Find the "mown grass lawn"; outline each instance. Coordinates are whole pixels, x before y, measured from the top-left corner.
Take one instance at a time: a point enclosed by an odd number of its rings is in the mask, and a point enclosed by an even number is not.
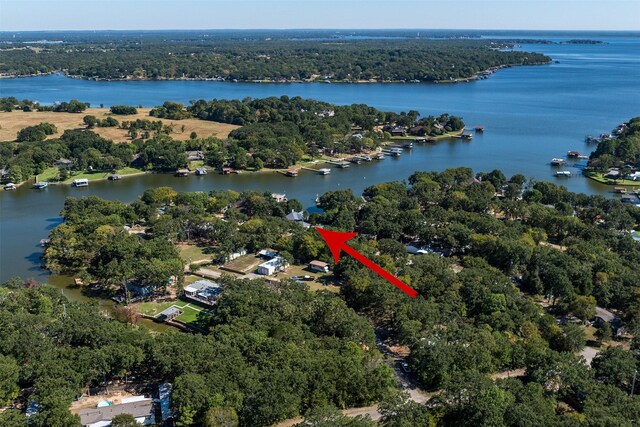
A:
[[[138,304],[138,312],[150,316],[156,317],[165,310],[171,307],[176,307],[183,313],[175,318],[186,323],[196,323],[198,319],[198,314],[201,312],[208,312],[211,308],[200,306],[194,303],[178,300],[179,301],[157,302],[146,302]]]
[[[109,172],[80,172],[69,176],[66,180],[59,182],[63,184],[71,184],[76,179],[86,178],[90,181],[95,180],[106,179],[113,173]],[[40,174],[38,176],[38,181],[50,181],[54,182],[59,178],[60,172],[58,167],[51,167],[46,169]],[[115,173],[123,176],[141,173],[145,172],[140,169],[130,167],[126,167],[116,171]]]

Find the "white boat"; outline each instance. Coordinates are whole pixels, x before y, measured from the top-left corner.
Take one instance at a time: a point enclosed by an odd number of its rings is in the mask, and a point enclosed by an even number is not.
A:
[[[74,180],[72,185],[76,187],[86,187],[90,184],[89,183],[88,179],[84,178],[80,178],[82,179],[76,179]]]
[[[320,168],[322,169],[318,169],[318,174],[323,175],[327,175],[331,173],[331,169],[327,168]]]
[[[196,175],[200,176],[205,175],[208,173],[207,169],[205,168],[197,168],[196,171]]]
[[[569,177],[571,176],[571,172],[569,171],[557,171],[556,174],[557,177]]]
[[[48,182],[40,182],[35,184],[34,184],[33,188],[36,189],[43,189],[48,187]]]
[[[14,190],[18,189],[17,188],[16,184],[12,183],[9,183],[5,185],[4,190],[9,191]]]

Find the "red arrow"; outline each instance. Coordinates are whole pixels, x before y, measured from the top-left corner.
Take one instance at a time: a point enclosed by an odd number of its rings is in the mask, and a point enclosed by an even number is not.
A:
[[[365,266],[415,299],[418,295],[417,291],[398,279],[350,246],[346,242],[354,237],[359,233],[353,232],[337,232],[324,229],[317,227],[313,227],[318,231],[329,247],[333,255],[336,264],[340,261],[341,250],[350,255]]]

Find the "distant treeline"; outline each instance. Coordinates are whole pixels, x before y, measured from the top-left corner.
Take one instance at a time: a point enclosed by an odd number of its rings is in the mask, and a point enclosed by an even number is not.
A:
[[[434,40],[416,39],[373,40],[331,39],[314,40],[262,39],[243,40],[219,38],[212,39],[202,38],[170,40],[153,38],[140,42],[140,37],[130,36],[109,40],[75,41],[58,44],[42,44],[32,43],[0,50],[0,73],[19,76],[62,71],[72,76],[100,79],[148,79],[215,78],[240,81],[267,80],[281,81],[302,80],[356,81],[360,80],[393,81],[409,80],[430,81],[469,78],[482,71],[501,66],[542,64],[550,62],[550,58],[541,54],[526,52],[504,51],[511,44],[503,41],[459,39]]]

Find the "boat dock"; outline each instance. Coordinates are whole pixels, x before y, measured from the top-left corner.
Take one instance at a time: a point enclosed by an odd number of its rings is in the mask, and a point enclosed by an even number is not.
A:
[[[325,162],[331,164],[332,164],[337,166],[341,168],[346,168],[350,167],[350,166],[349,162],[345,161],[337,161],[329,160]]]

